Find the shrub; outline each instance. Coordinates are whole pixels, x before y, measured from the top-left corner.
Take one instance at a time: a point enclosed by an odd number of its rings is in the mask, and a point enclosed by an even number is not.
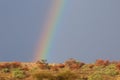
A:
[[[64,68],[65,66],[65,65],[60,63],[61,64],[56,65],[60,68]]]
[[[4,68],[3,67],[2,72],[7,73],[11,71],[7,68]]]
[[[110,64],[112,65],[107,66],[104,71],[105,74],[107,75],[114,76],[119,74],[117,70],[116,69],[116,65],[114,64]]]
[[[69,66],[77,62],[75,59],[72,58],[68,59],[66,62],[65,60],[65,65],[68,66]]]
[[[58,71],[59,69],[59,67],[55,65],[56,66],[52,66],[51,65],[50,70],[54,71]]]
[[[103,80],[103,78],[101,74],[99,73],[95,73],[91,74],[88,78],[88,80]]]
[[[48,60],[43,59],[41,60],[36,62],[36,64],[48,64],[47,61]]]
[[[65,66],[66,66],[73,70],[75,69],[79,69],[80,68],[84,65],[85,65],[85,63],[76,61],[75,59],[71,58],[69,60],[65,61]]]
[[[99,59],[98,60],[97,59],[95,63],[96,65],[97,66],[106,66],[110,64],[109,60],[105,60]]]
[[[3,68],[10,68],[11,67],[10,63],[2,63],[4,64],[0,64],[0,68],[2,69]]]
[[[19,62],[12,62],[11,64],[11,68],[20,68],[21,67],[21,63]]]
[[[12,73],[12,74],[14,78],[18,78],[21,79],[26,77],[24,71],[23,71],[18,68],[17,68],[13,70]]]
[[[40,60],[42,61],[37,61],[36,63],[39,68],[42,69],[49,69],[49,64],[48,66],[47,60]]]
[[[111,64],[105,67],[101,66],[95,66],[94,68],[95,72],[99,73],[103,75],[105,75],[114,76],[119,74],[116,68],[115,64]]]

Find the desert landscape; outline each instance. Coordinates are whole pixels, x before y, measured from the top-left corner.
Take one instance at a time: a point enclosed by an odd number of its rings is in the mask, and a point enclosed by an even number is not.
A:
[[[0,80],[120,80],[120,0],[0,0]]]
[[[34,62],[4,62],[0,62],[0,80],[120,80],[120,62],[118,61],[112,61],[99,59],[92,63],[86,63],[79,61],[76,60],[72,58],[71,58],[62,63],[47,63],[47,60],[42,60]]]

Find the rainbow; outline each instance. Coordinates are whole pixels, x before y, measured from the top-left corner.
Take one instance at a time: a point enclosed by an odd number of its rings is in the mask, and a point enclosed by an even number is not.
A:
[[[52,44],[52,40],[54,36],[53,37],[54,34],[58,23],[62,12],[65,1],[66,0],[54,0],[52,4],[52,6],[48,15],[47,20],[46,20],[44,25],[43,28],[44,28],[42,33],[40,37],[40,39],[37,45],[37,48],[35,52],[35,57],[34,55],[33,61],[41,60],[42,59],[46,59],[48,54],[51,52],[49,52],[50,50],[51,45],[52,46],[51,42]]]

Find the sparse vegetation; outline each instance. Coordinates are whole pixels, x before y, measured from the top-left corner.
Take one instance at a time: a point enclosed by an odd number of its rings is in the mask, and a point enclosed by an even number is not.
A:
[[[28,63],[14,62],[10,62],[0,63],[0,80],[119,80],[120,78],[120,62],[116,61],[114,61],[110,62],[109,60],[105,60],[99,59],[97,60],[93,63],[86,64],[83,62],[81,62],[71,58],[63,63],[57,64],[50,64],[45,60],[38,61],[35,63]]]

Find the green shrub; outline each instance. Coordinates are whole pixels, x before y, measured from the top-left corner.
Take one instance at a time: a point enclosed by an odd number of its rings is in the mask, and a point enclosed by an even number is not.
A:
[[[95,72],[99,73],[103,75],[107,75],[112,76],[118,75],[119,73],[116,68],[116,65],[115,64],[111,64],[105,67],[101,66],[95,66],[94,68]]]
[[[2,72],[7,73],[11,71],[7,68],[4,68],[3,67]]]
[[[95,73],[91,74],[88,78],[88,80],[103,80],[103,78],[101,74],[99,73]]]
[[[25,74],[24,71],[21,70],[17,68],[13,70],[12,73],[13,77],[15,78],[19,78],[20,79],[25,78]]]
[[[116,65],[115,64],[111,64],[108,66],[106,66],[102,72],[102,73],[110,76],[114,76],[119,74],[119,73],[116,68]]]

